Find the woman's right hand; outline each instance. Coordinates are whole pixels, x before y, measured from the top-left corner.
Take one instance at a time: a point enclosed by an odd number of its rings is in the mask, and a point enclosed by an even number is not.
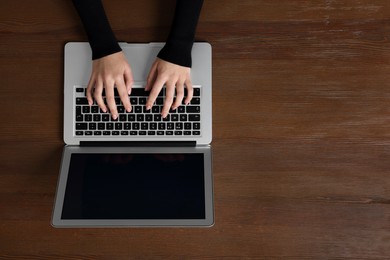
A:
[[[87,87],[87,98],[89,105],[93,105],[93,100],[94,98],[102,111],[106,112],[109,110],[114,120],[118,118],[118,114],[114,96],[114,86],[116,86],[118,92],[123,105],[126,111],[130,112],[132,108],[129,97],[133,82],[133,78],[130,65],[129,65],[123,52],[122,51],[101,58],[93,61],[91,77]],[[104,102],[102,95],[103,89],[105,89],[105,93],[107,105]]]

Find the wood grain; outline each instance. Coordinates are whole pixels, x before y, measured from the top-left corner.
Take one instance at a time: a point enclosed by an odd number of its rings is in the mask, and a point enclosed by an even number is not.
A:
[[[213,162],[216,222],[213,228],[57,229],[51,228],[50,223],[63,145],[62,136],[63,92],[63,47],[67,41],[86,41],[86,36],[70,1],[37,1],[5,0],[0,2],[0,119],[0,259],[390,259],[390,87],[390,2],[383,0],[324,0],[302,1],[241,0],[205,1],[198,27],[197,40],[210,42],[213,47]],[[135,42],[164,41],[170,24],[175,2],[154,0],[138,1],[103,1],[117,38],[122,41]]]

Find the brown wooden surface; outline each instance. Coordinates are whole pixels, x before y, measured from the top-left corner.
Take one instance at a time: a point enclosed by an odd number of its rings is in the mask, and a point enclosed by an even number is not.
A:
[[[62,150],[63,78],[63,47],[66,42],[87,40],[71,1],[39,1],[1,0],[0,5],[0,118],[0,259],[185,259],[190,258],[223,259],[390,259],[390,0],[310,0],[276,0],[205,1],[198,29],[197,40],[210,42],[213,46],[213,143],[215,194],[215,226],[211,228],[54,229],[50,224]],[[163,41],[168,31],[174,2],[153,0],[139,1],[105,1],[106,10],[119,40],[131,42]]]

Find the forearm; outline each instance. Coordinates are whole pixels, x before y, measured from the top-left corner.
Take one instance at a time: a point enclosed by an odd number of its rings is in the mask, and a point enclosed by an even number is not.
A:
[[[163,48],[158,55],[158,57],[169,62],[182,66],[189,67],[192,65],[191,52],[195,36],[195,33],[200,14],[201,8],[202,8],[203,0],[177,0],[175,12],[173,21],[168,38],[166,44]]]
[[[81,19],[87,34],[92,51],[92,59],[96,59],[121,51],[114,34],[111,28],[103,7],[101,0],[72,0],[75,7]]]

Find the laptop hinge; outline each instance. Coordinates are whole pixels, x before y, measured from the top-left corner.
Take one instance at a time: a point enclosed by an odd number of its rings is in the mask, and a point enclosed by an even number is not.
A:
[[[80,146],[99,147],[183,147],[187,147],[196,146],[196,141],[150,141],[144,142],[146,141],[80,141]]]

